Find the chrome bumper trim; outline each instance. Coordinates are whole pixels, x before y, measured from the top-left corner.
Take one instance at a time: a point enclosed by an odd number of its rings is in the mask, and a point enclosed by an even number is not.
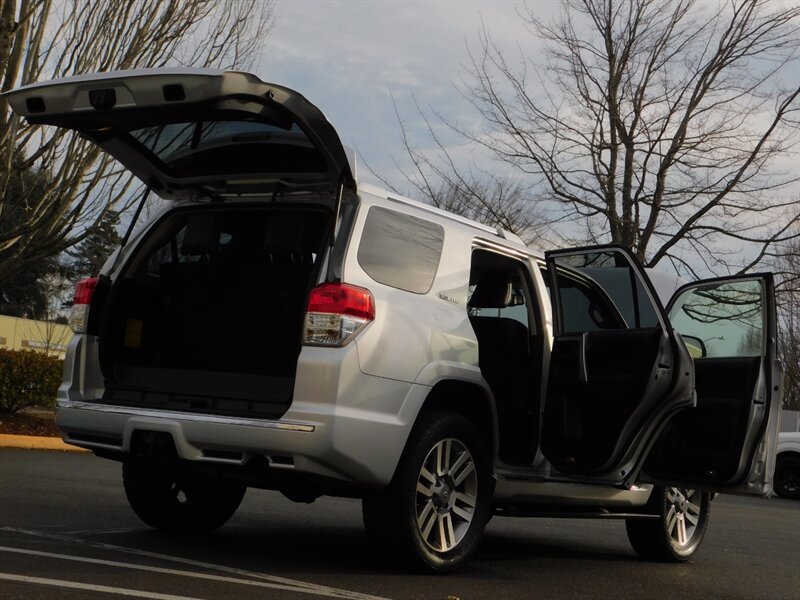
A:
[[[57,408],[74,409],[134,416],[161,418],[217,424],[246,426],[287,431],[305,432],[309,433],[315,431],[315,426],[293,422],[243,418],[237,417],[228,417],[217,415],[178,412],[153,409],[143,409],[132,407],[101,404],[95,403],[59,399],[56,404]]]

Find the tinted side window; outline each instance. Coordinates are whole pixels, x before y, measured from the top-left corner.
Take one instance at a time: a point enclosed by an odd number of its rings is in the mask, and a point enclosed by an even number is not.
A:
[[[559,289],[560,333],[569,333],[610,329],[624,329],[653,328],[659,326],[657,311],[641,280],[623,254],[615,250],[601,251],[578,251],[574,254],[564,255],[555,258],[557,284]]]
[[[616,307],[606,293],[598,285],[592,285],[589,281],[576,279],[563,273],[557,273],[561,301],[562,317],[562,332],[566,333],[626,328],[626,324]]]
[[[683,336],[693,358],[716,357],[721,358],[759,356],[764,352],[764,314],[763,291],[759,280],[746,280],[693,286],[681,293],[674,302],[669,315],[672,325]]]
[[[430,290],[440,259],[444,236],[444,231],[441,226],[416,217],[376,206],[369,211],[357,254],[358,262],[367,274],[377,282],[393,287],[416,293],[426,293]]]

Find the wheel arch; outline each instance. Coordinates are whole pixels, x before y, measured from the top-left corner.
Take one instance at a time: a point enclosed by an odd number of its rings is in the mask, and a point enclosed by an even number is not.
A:
[[[497,412],[493,397],[490,391],[475,383],[454,379],[445,379],[436,383],[431,389],[424,401],[417,416],[417,421],[423,413],[431,411],[444,411],[462,415],[473,423],[479,431],[485,442],[493,464],[499,450],[499,438]]]
[[[780,459],[791,457],[800,458],[800,451],[792,450],[784,450],[776,454],[776,461]]]

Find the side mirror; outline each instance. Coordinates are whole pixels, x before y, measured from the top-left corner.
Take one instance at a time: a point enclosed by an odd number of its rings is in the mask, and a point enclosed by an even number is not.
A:
[[[693,359],[698,358],[703,358],[707,356],[707,349],[703,340],[698,337],[689,335],[679,334]]]

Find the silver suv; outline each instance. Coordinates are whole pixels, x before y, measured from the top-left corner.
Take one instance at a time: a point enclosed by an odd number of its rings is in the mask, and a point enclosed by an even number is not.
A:
[[[58,424],[66,441],[122,463],[125,492],[135,513],[154,528],[188,531],[216,529],[232,516],[248,486],[278,490],[293,500],[307,503],[324,494],[362,498],[365,528],[380,547],[411,563],[436,571],[456,569],[473,555],[491,515],[622,517],[635,551],[647,558],[684,561],[696,551],[707,525],[710,491],[767,495],[774,466],[780,374],[775,357],[775,310],[771,275],[750,275],[700,282],[679,289],[664,309],[652,280],[629,251],[612,245],[536,254],[513,235],[359,183],[353,159],[322,112],[296,92],[239,72],[164,69],[91,75],[33,84],[6,94],[13,108],[31,122],[73,129],[108,152],[165,201],[163,210],[130,234],[99,276],[77,284],[64,382],[58,393]]]

